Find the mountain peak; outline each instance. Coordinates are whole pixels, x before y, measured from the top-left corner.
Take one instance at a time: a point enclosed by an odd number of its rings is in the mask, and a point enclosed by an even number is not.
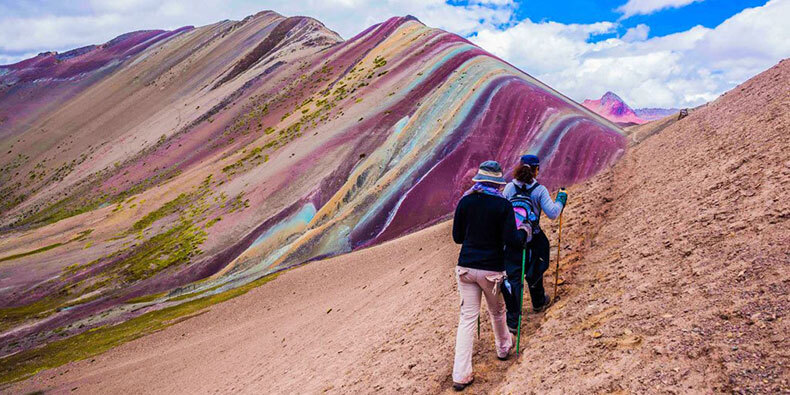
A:
[[[44,78],[53,79],[66,79],[88,74],[94,71],[102,69],[105,65],[125,59],[140,52],[156,43],[183,32],[194,29],[194,26],[185,26],[174,30],[141,30],[122,34],[102,44],[85,46],[60,53],[53,51],[43,52],[34,57],[0,67],[12,71],[0,77],[0,83],[12,84]]]
[[[639,118],[631,107],[626,104],[618,95],[608,90],[600,99],[594,100],[586,100],[581,104],[611,121],[621,125],[632,124],[640,124],[646,122]]]
[[[611,91],[607,91],[601,98],[602,101],[616,101],[623,102],[623,101],[618,95]]]
[[[632,124],[640,124],[659,119],[677,112],[678,110],[674,108],[665,109],[663,108],[645,108],[633,109],[620,97],[612,91],[607,91],[600,99],[594,100],[588,99],[583,101],[582,105],[615,123],[622,126]]]

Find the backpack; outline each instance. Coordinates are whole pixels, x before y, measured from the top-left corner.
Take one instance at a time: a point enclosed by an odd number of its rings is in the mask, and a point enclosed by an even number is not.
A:
[[[531,188],[521,187],[514,183],[513,186],[515,187],[516,193],[509,199],[513,207],[517,227],[526,221],[530,224],[530,236],[540,232],[539,219],[535,211],[534,203],[531,198],[531,192],[541,184],[536,182]]]

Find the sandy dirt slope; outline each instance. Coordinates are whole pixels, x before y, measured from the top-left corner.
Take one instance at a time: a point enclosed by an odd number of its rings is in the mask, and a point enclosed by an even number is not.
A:
[[[383,392],[430,393],[449,391],[458,300],[453,271],[458,249],[450,240],[450,222],[439,225],[380,246],[324,261],[309,264],[284,273],[273,281],[231,301],[217,305],[201,315],[176,324],[162,331],[126,344],[97,357],[44,372],[25,382],[6,389],[14,393],[39,390],[85,393],[194,393],[243,391],[250,393],[312,393],[324,391],[350,393]],[[500,362],[495,357],[490,324],[486,320],[475,357],[477,374],[474,392],[484,392],[498,384],[512,362]]]
[[[486,324],[475,355],[476,382],[467,392],[541,393],[788,392],[788,314],[790,307],[790,202],[785,198],[790,191],[790,112],[790,62],[785,61],[635,146],[612,170],[573,190],[564,228],[562,298],[544,315],[529,314],[524,356],[517,362],[499,362],[494,358],[490,326]],[[5,390],[12,392],[53,389],[59,392],[244,392],[431,393],[448,391],[458,302],[452,271],[458,248],[450,242],[448,222],[383,245],[294,269],[267,284],[158,333],[133,341],[95,358],[47,371]]]
[[[521,392],[527,388],[538,393],[663,392],[769,392],[790,391],[790,351],[788,315],[790,304],[790,203],[786,198],[790,192],[790,61],[784,61],[635,146],[611,171],[572,191],[563,244],[568,272],[560,302],[547,313],[546,321],[527,345],[528,354],[504,381],[503,392]]]

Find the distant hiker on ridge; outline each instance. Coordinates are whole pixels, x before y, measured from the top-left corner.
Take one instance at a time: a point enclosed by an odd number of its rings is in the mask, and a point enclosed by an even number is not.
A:
[[[503,256],[505,244],[522,247],[526,240],[526,230],[517,230],[512,206],[508,200],[504,198],[499,189],[505,182],[500,165],[495,161],[485,161],[480,165],[477,173],[473,178],[474,186],[466,192],[459,202],[454,214],[453,231],[453,238],[455,242],[462,245],[456,269],[456,278],[461,300],[459,325],[457,333],[453,375],[453,389],[460,391],[473,382],[472,358],[474,339],[475,324],[479,317],[481,302],[481,294],[485,296],[495,337],[496,352],[499,359],[506,360],[513,345],[513,337],[508,331],[506,323],[506,309],[504,301],[499,291],[505,277]]]
[[[549,265],[550,244],[545,234],[540,228],[539,221],[541,212],[551,219],[555,219],[559,216],[567,202],[567,194],[566,190],[560,190],[557,195],[556,202],[552,200],[547,188],[536,181],[540,165],[538,156],[533,155],[525,155],[520,158],[518,167],[514,170],[514,180],[507,184],[504,190],[504,196],[513,203],[519,199],[529,203],[535,216],[532,220],[525,219],[523,225],[531,226],[532,238],[527,244],[526,280],[529,286],[529,290],[534,312],[540,312],[546,309],[551,303],[551,298],[545,292],[543,282],[543,275]],[[521,280],[522,250],[520,246],[506,245],[505,250],[505,264],[507,275],[507,284],[503,288],[507,305],[507,322],[510,332],[516,333],[521,312],[520,297],[523,285]]]

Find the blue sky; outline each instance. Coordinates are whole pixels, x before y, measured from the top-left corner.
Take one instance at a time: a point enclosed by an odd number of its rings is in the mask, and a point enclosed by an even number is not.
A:
[[[608,90],[614,91],[634,107],[685,107],[703,104],[790,55],[790,0],[574,0],[558,1],[536,0],[288,0],[91,0],[78,1],[41,0],[0,0],[0,64],[9,64],[48,50],[63,51],[85,45],[105,42],[122,33],[143,29],[171,29],[186,25],[205,25],[225,19],[238,20],[261,10],[272,9],[284,15],[305,15],[314,17],[347,38],[369,26],[396,15],[414,15],[427,25],[459,34],[578,101],[599,97]]]
[[[697,25],[712,28],[746,8],[764,5],[767,0],[708,0],[691,3],[683,7],[662,9],[648,15],[635,15],[621,21],[617,32],[624,35],[626,29],[633,27],[639,24],[648,24],[653,35],[661,36],[687,30]],[[557,6],[558,2],[554,1],[527,1],[518,3],[515,14],[516,19],[530,18],[535,21],[552,21],[569,24],[571,23],[586,24],[602,21],[609,21],[618,20],[623,14],[616,9],[627,2],[621,0],[569,0],[561,2],[563,6]],[[603,35],[607,38],[615,35]]]

